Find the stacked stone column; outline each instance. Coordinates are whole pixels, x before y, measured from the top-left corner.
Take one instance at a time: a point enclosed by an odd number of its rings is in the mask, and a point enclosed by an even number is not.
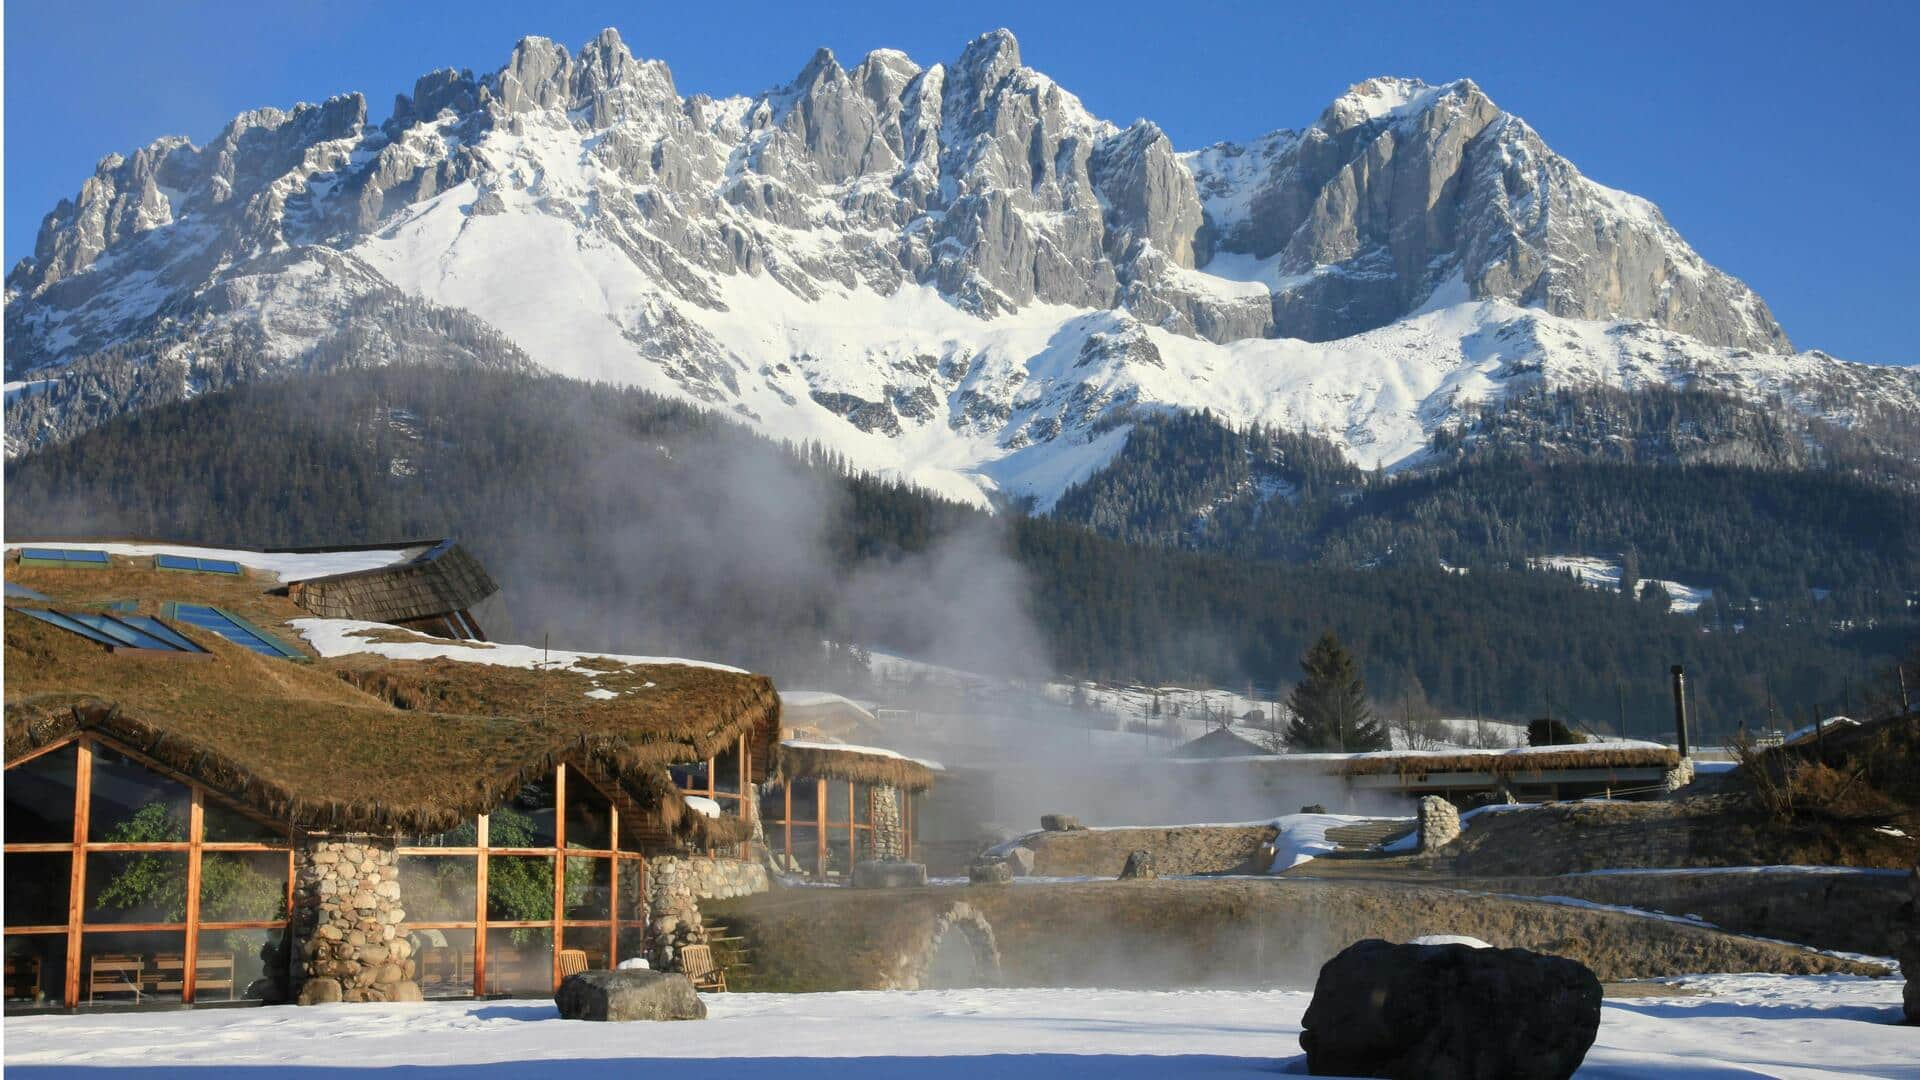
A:
[[[769,886],[768,872],[763,865],[738,859],[693,856],[656,858],[647,861],[647,897],[652,935],[649,963],[656,971],[678,970],[680,950],[686,945],[707,943],[707,936],[697,901],[707,898],[724,899],[764,892]]]
[[[365,836],[311,837],[295,851],[294,975],[298,1003],[421,1000],[411,946],[402,929],[404,920],[397,864],[391,841]]]
[[[906,837],[897,788],[875,784],[868,788],[869,818],[872,828],[872,859],[885,862],[896,862],[904,860],[906,853]]]

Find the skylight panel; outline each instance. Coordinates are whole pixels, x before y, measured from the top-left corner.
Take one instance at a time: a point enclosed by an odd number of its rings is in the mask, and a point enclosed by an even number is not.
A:
[[[44,601],[50,599],[45,594],[18,584],[10,581],[4,583],[4,595],[9,598],[37,600]]]
[[[21,613],[114,650],[133,650],[204,655],[206,651],[150,616],[131,615],[123,619],[96,612],[19,608]]]
[[[172,554],[160,554],[155,556],[156,569],[220,574],[238,576],[243,572],[236,561],[202,558]]]
[[[110,561],[107,553],[103,551],[51,548],[29,547],[21,549],[20,561],[23,565],[65,567],[106,567]]]
[[[304,655],[284,644],[270,634],[232,613],[210,605],[183,603],[172,603],[167,606],[167,613],[173,620],[202,628],[217,634],[235,644],[267,656],[292,659],[304,659]]]

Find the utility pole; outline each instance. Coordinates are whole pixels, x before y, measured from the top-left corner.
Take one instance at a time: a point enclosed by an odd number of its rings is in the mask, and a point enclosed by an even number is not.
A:
[[[1683,665],[1676,664],[1671,667],[1672,688],[1678,748],[1679,755],[1684,759],[1689,756],[1686,680]]]

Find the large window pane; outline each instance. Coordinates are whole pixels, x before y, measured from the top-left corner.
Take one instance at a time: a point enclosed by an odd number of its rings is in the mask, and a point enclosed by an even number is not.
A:
[[[617,860],[619,880],[617,917],[621,920],[631,920],[644,921],[648,914],[645,908],[644,862],[639,859],[624,858]]]
[[[275,852],[221,852],[207,851],[202,853],[200,917],[203,922],[227,922],[281,920],[287,918],[286,899],[287,855]]]
[[[710,789],[710,774],[709,761],[670,765],[670,771],[674,784],[684,791],[705,792]]]
[[[249,1000],[273,1003],[287,1001],[287,932],[283,929],[252,929],[246,930],[202,931],[198,943],[196,1003]]]
[[[413,947],[416,966],[416,980],[426,997],[467,997],[475,993],[474,978],[475,931],[471,929],[430,929],[413,931],[407,936]]]
[[[230,808],[213,798],[204,799],[203,818],[204,839],[209,842],[224,843],[262,843],[285,844],[290,840],[286,829],[266,824]]]
[[[567,926],[562,928],[562,965],[563,975],[568,971],[570,959],[576,963],[584,961],[584,970],[609,970],[613,965],[610,958],[610,933],[606,927],[589,927]]]
[[[785,790],[783,785],[770,785],[762,789],[760,799],[760,813],[762,821],[770,828],[773,824],[784,821],[786,813],[785,798]]]
[[[471,922],[475,919],[477,880],[477,856],[440,856],[402,855],[397,858],[401,895],[409,922]]]
[[[185,785],[161,776],[105,745],[94,744],[90,839],[96,842],[135,843],[187,841],[191,793]]]
[[[550,928],[490,929],[487,938],[487,993],[523,997],[548,997],[552,995],[553,936]]]
[[[810,825],[803,826],[797,825],[791,828],[792,844],[791,852],[794,871],[811,876],[819,871],[819,858],[818,847],[820,835],[818,827]]]
[[[590,782],[575,773],[569,775],[567,789],[566,845],[570,848],[582,848],[598,850],[610,850],[613,846],[611,805]]]
[[[83,1005],[144,1004],[181,1001],[184,982],[184,933],[180,931],[121,933],[90,933],[83,935],[80,1001]]]
[[[619,926],[619,930],[617,942],[618,960],[622,962],[633,959],[647,959],[646,945],[649,928],[645,923],[630,923],[622,922]]]
[[[478,845],[477,820],[472,819],[443,833],[427,835],[403,834],[398,837],[396,847],[433,847],[472,848]]]
[[[850,822],[852,784],[843,780],[831,780],[826,783],[826,819],[829,824],[838,824],[844,826]]]
[[[854,784],[852,809],[854,823],[864,825],[871,822],[871,801],[872,786],[865,784]]]
[[[742,759],[736,740],[735,746],[716,757],[714,764],[714,787],[717,792],[738,794],[741,790],[740,775]]]
[[[64,989],[66,966],[67,934],[47,934],[43,935],[8,935],[5,940],[5,999],[8,1012],[23,1008],[59,1007]]]
[[[67,854],[9,853],[4,856],[5,908],[5,926],[65,926],[68,921],[69,894],[71,885],[71,856]]]
[[[565,860],[565,919],[595,921],[611,919],[612,885],[612,859],[597,857],[570,856]]]
[[[489,846],[497,848],[516,848],[553,847],[556,839],[556,817],[553,787],[550,778],[523,787],[510,802],[494,810],[489,817]]]
[[[553,859],[547,856],[494,856],[488,858],[487,915],[490,920],[507,921],[552,921],[554,917],[554,898]]]
[[[71,744],[8,770],[4,773],[5,843],[66,843],[72,840],[78,746]]]
[[[827,863],[823,871],[829,876],[838,876],[848,874],[851,868],[849,838],[846,830],[842,828],[828,830],[828,840]]]
[[[797,821],[813,822],[817,820],[819,782],[812,779],[802,779],[792,783],[792,796],[791,800],[792,820]]]
[[[181,923],[185,920],[188,856],[185,852],[97,852],[87,855],[85,920],[89,923]]]

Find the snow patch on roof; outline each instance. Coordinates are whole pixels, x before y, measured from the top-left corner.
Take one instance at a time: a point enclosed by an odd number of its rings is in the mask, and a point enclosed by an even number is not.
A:
[[[491,642],[445,640],[387,624],[355,620],[315,619],[296,619],[289,622],[323,658],[357,654],[371,654],[399,660],[444,660],[536,670],[567,671],[592,677],[605,673],[601,668],[583,665],[581,661],[607,661],[627,665],[678,665],[745,674],[740,668],[692,659],[549,650],[531,646]],[[371,640],[375,634],[388,638],[400,633],[412,640]]]
[[[797,748],[860,754],[912,762],[935,771],[944,771],[944,766],[936,761],[913,757],[884,748],[832,741],[797,739],[781,739],[781,745]]]

